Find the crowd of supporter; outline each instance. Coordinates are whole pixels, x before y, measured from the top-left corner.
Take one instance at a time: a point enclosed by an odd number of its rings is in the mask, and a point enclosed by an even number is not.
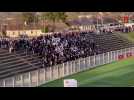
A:
[[[17,39],[5,38],[0,38],[0,48],[4,48],[9,49],[9,53],[22,50],[23,51],[27,54],[36,54],[40,56],[42,64],[45,68],[45,66],[50,66],[62,63],[68,61],[74,60],[81,57],[85,57],[94,55],[99,53],[99,48],[97,44],[96,46],[96,41],[92,40],[94,39],[89,39],[83,34],[88,34],[93,33],[92,31],[89,31],[85,32],[72,32],[58,33],[54,33],[50,35],[42,36],[30,39],[31,38],[21,38]],[[100,30],[100,33],[103,33],[112,32],[112,30]],[[124,32],[124,30],[126,31],[130,31],[130,29],[126,28],[120,28],[119,32],[120,31]]]
[[[134,26],[132,27],[123,27],[115,29],[115,31],[119,31],[124,33],[133,32],[134,30]]]
[[[37,54],[41,57],[41,61],[44,67],[45,66],[50,66],[62,63],[67,61],[74,60],[81,57],[84,57],[98,53],[97,46],[95,43],[96,42],[92,39],[86,39],[86,36],[83,34],[86,34],[86,32],[69,32],[71,33],[67,33],[63,34],[61,33],[50,35],[37,37],[37,38],[28,39],[28,38],[13,39],[7,38],[0,39],[0,47],[3,48],[8,48],[9,50],[9,52],[14,52],[19,50],[23,50],[24,51],[28,54]]]

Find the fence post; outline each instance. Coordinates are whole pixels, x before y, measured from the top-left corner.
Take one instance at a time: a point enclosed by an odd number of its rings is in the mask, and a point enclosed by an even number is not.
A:
[[[59,72],[58,66],[57,64],[56,67],[56,79],[60,78],[59,77],[59,73],[58,70]]]
[[[124,56],[124,58],[126,58],[125,51],[125,49],[122,49],[122,52]]]
[[[84,63],[84,58],[80,59],[82,60],[81,64],[82,62],[82,71],[84,71],[84,66],[85,68]]]
[[[80,60],[82,59],[81,57],[79,61],[80,63],[80,67],[79,65],[80,69],[79,72],[82,71],[82,66],[81,65],[82,61]]]
[[[76,60],[72,61],[72,67],[73,65],[72,72],[74,75],[75,71],[75,61]]]
[[[111,51],[111,62],[113,62],[113,51]]]
[[[29,72],[29,87],[33,86],[31,84],[31,72]]]
[[[96,59],[97,63],[97,66],[99,66],[99,55],[97,55],[97,61]]]
[[[49,80],[51,81],[52,79],[52,68],[50,67],[49,66],[50,78]]]
[[[115,55],[114,51],[112,51],[112,63],[114,60],[114,55]]]
[[[39,73],[38,69],[36,73],[37,75],[37,87],[39,84],[39,75],[38,71]]]
[[[88,68],[88,57],[86,57],[85,60],[85,70],[89,69]]]
[[[74,73],[78,72],[77,71],[77,67],[76,69],[77,66],[77,62],[76,64],[77,60],[77,58],[74,62]]]
[[[134,56],[134,47],[132,47],[132,56]]]
[[[74,74],[74,61],[72,61],[72,74]]]
[[[64,65],[64,76],[68,75],[67,74],[67,62],[65,62]]]
[[[107,63],[111,62],[110,61],[110,60],[109,57],[110,59],[110,54],[109,53],[111,52],[108,52],[108,62]]]
[[[62,76],[62,68],[60,63],[59,68],[59,73],[61,79]]]
[[[111,61],[111,51],[109,51],[109,64]]]
[[[15,87],[15,77],[12,78],[13,83],[13,87]]]
[[[68,75],[69,71],[69,66],[67,65],[69,65],[67,61],[66,65],[67,63],[66,70],[66,75]]]
[[[23,75],[19,76],[21,77],[21,87],[23,87]]]
[[[128,47],[127,49],[126,47],[126,56],[129,51]]]
[[[78,60],[79,62],[79,67],[78,72],[80,72],[81,71],[80,66],[80,59]]]
[[[112,51],[109,52],[109,59],[110,57],[109,62],[110,64],[112,61]]]
[[[131,47],[131,52],[133,57],[133,47]]]
[[[113,60],[114,58],[114,52],[112,50],[111,55],[111,62],[115,61]]]
[[[117,49],[116,61],[118,61],[118,54],[119,54]]]
[[[90,69],[91,65],[90,55],[88,58],[89,63],[88,61],[89,66],[88,69]]]
[[[44,67],[44,84],[46,80],[46,71]]]
[[[114,51],[114,61],[116,61],[116,51]]]
[[[3,82],[3,86],[6,87],[6,83],[4,78]]]
[[[99,66],[99,55],[97,55],[97,66]]]
[[[104,53],[103,54],[103,64],[105,64]]]
[[[58,73],[58,78],[60,78],[59,75],[60,77],[59,73],[60,75],[59,70],[59,66],[57,66],[57,73],[58,71],[57,75]]]
[[[72,74],[72,61],[68,62],[71,64],[69,64],[70,66],[69,69],[70,67],[70,71],[69,75]]]
[[[128,53],[132,52],[131,51],[131,50],[132,49],[128,48],[129,49]]]
[[[85,58],[83,58],[83,62],[84,66],[83,70],[86,70],[86,67]]]
[[[72,61],[72,75],[74,72],[74,61]]]
[[[64,62],[62,65],[62,73],[63,71],[62,76],[63,78],[64,76]]]
[[[93,68],[93,56],[90,56],[90,63],[91,67],[89,68]]]
[[[96,55],[93,56],[94,60],[94,67],[96,67],[96,56],[95,58]]]
[[[51,66],[51,80],[53,80],[53,66]]]
[[[97,55],[94,55],[94,64],[96,68],[97,65]]]
[[[99,53],[98,58],[98,65],[101,65],[100,60],[101,62],[101,55]]]
[[[75,73],[79,72],[78,71],[78,58],[75,62]]]
[[[134,57],[134,47],[132,47],[132,54]]]
[[[101,54],[101,59],[100,60],[102,66],[104,63],[104,53]]]

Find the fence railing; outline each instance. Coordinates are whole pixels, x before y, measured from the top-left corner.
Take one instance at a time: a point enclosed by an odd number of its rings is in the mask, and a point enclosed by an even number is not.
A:
[[[43,68],[36,70],[32,71],[22,74],[21,74],[11,77],[1,80],[0,81],[0,87],[35,87],[57,79],[70,75],[75,74],[75,73],[83,71],[94,68],[101,65],[107,64],[112,62],[117,61],[121,58],[118,57],[121,55],[123,55],[123,58],[127,58],[128,57],[128,53],[131,53],[131,56],[134,56],[134,47],[130,47],[130,48],[121,49],[121,50],[112,51],[105,53],[97,55],[84,58],[82,58],[72,61],[66,62],[62,64],[56,65],[51,67]]]

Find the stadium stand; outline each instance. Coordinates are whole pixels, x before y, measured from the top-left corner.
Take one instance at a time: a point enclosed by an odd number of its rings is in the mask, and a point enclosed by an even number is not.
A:
[[[21,39],[14,40],[10,39],[11,38],[5,39],[1,38],[0,43],[0,79],[1,79],[12,76],[17,74],[26,72],[41,68],[42,67],[48,67],[65,62],[77,59],[81,57],[83,58],[86,57],[103,53],[111,51],[118,50],[129,47],[133,46],[133,43],[130,42],[122,37],[119,37],[117,34],[113,33],[108,33],[98,34],[86,32],[70,32],[72,33],[67,33],[61,34],[61,33],[45,36],[41,36],[36,38],[30,39],[25,38]],[[8,49],[12,47],[13,47],[13,51],[10,53]]]

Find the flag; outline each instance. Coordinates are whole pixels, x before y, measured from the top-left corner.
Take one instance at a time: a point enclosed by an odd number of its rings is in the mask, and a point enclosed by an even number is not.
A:
[[[123,16],[123,23],[128,23],[129,19],[129,16]]]
[[[128,52],[126,55],[127,57],[131,57],[132,56],[132,52]]]
[[[56,47],[55,50],[56,52],[63,56],[63,52],[64,48],[62,43],[61,45]]]
[[[54,45],[58,45],[59,41],[60,43],[60,38],[54,38],[53,36],[52,41],[53,46]]]
[[[118,55],[118,60],[120,60],[124,59],[124,55]]]

